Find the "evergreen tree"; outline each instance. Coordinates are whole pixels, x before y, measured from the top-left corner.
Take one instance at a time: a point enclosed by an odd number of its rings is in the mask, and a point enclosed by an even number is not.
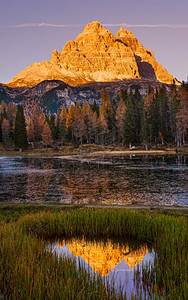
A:
[[[91,106],[91,107],[94,113],[95,112],[96,112],[98,117],[99,115],[99,107],[97,105],[95,99],[94,102]]]
[[[169,115],[168,98],[166,88],[165,86],[162,86],[162,88],[160,88],[158,95],[158,99],[157,99],[159,106],[159,125],[158,123],[159,129],[159,136],[162,144],[164,144],[164,142],[167,142],[169,138],[169,131],[170,133],[169,124]]]
[[[184,145],[185,145],[188,132],[188,85],[183,85],[179,88],[178,93],[178,101],[179,101],[177,114],[176,117],[176,123],[177,131],[176,136],[177,146],[180,147]]]
[[[148,145],[149,135],[148,124],[147,113],[144,106],[144,102],[143,101],[143,106],[141,120],[140,138],[141,143],[145,146],[146,152],[148,149]]]
[[[169,123],[170,137],[170,141],[172,141],[176,142],[176,133],[177,129],[176,124],[176,117],[178,109],[178,104],[177,95],[176,86],[172,84],[170,92],[168,99],[169,111]]]
[[[132,97],[127,100],[126,110],[125,119],[125,143],[130,145],[128,146],[131,147],[132,143],[134,143],[136,140],[136,122],[135,118],[134,103],[132,100],[133,95],[130,96]]]
[[[13,102],[9,102],[9,104],[7,106],[7,118],[9,121],[10,126],[12,129],[15,120],[16,114],[16,106]]]
[[[118,103],[121,98],[122,98],[125,104],[126,105],[129,99],[129,96],[127,90],[125,89],[126,90],[122,90],[119,95],[118,98]]]
[[[26,125],[25,118],[24,114],[23,107],[22,105],[18,105],[16,114],[15,123],[14,134],[14,138],[15,148],[18,149],[27,149],[28,145],[27,136]]]
[[[153,95],[153,100],[149,108],[148,115],[149,132],[150,138],[150,142],[157,142],[159,138],[159,109],[158,96],[158,92],[157,90],[154,96]]]

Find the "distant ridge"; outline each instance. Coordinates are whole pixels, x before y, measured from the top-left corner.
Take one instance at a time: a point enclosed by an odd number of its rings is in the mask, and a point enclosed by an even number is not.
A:
[[[45,60],[41,63],[35,63],[19,73],[11,81],[7,83],[7,87],[33,87],[45,80],[57,80],[62,81],[71,86],[76,86],[92,82],[110,82],[131,79],[139,79],[159,82],[169,84],[180,84],[172,75],[157,62],[151,50],[146,50],[138,40],[134,36],[131,32],[121,27],[115,36],[111,33],[102,27],[100,23],[95,21],[87,25],[82,33],[78,35],[75,41],[68,41],[60,53],[56,50],[53,51],[51,60],[49,62]]]

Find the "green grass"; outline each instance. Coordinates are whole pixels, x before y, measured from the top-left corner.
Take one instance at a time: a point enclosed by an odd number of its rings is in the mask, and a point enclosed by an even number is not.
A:
[[[143,274],[142,283],[144,287],[150,295],[150,299],[187,299],[187,217],[176,213],[170,215],[166,212],[161,213],[154,211],[136,211],[120,209],[109,209],[105,208],[99,209],[73,208],[64,208],[60,209],[52,207],[33,207],[25,206],[15,209],[16,213],[12,212],[10,216],[11,206],[6,207],[0,207],[0,212],[4,211],[5,218],[2,221],[0,228],[1,245],[0,250],[1,263],[0,268],[0,283],[1,289],[4,293],[4,299],[114,299],[118,297],[112,287],[106,288],[100,276],[97,277],[97,281],[88,275],[86,271],[80,267],[78,274],[74,260],[66,259],[60,259],[59,261],[55,255],[46,250],[46,241],[53,238],[63,237],[65,238],[82,236],[89,237],[103,237],[104,235],[110,237],[132,237],[136,239],[150,241],[154,246],[157,255],[154,266],[143,269]],[[139,276],[139,269],[134,276]],[[118,299],[123,299],[121,293]],[[139,292],[136,298],[140,299]],[[5,217],[9,214],[9,218]]]

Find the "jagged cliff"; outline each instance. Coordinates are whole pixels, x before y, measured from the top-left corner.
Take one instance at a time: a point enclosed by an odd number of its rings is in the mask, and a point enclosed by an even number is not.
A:
[[[131,79],[145,79],[170,84],[174,83],[178,84],[177,80],[164,69],[161,65],[157,63],[151,50],[146,50],[130,31],[122,28],[117,33],[116,38],[107,30],[103,28],[99,22],[92,22],[86,26],[83,32],[79,34],[75,41],[70,41],[63,47],[61,54],[56,50],[53,51],[51,60],[49,62],[45,60],[41,63],[35,63],[19,73],[6,85],[10,87],[32,87],[44,80],[60,80],[70,85],[75,86],[91,82],[108,82]]]
[[[73,255],[78,257],[82,257],[85,262],[89,264],[94,272],[103,276],[109,275],[110,270],[116,266],[121,262],[123,257],[125,259],[125,263],[129,265],[129,269],[134,267],[141,262],[148,251],[148,248],[143,246],[138,250],[134,251],[130,251],[128,246],[124,247],[120,247],[120,246],[109,241],[105,244],[101,242],[87,242],[84,240],[80,240],[74,239],[66,243],[66,244]],[[60,248],[65,245],[65,241],[62,241],[57,243]]]

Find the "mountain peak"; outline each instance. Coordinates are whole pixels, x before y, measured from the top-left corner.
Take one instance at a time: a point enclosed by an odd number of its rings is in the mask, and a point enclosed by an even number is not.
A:
[[[98,31],[102,29],[103,28],[101,24],[99,23],[101,22],[96,21],[92,21],[94,22],[89,23],[85,26],[84,31]]]
[[[86,25],[82,33],[79,34],[75,40],[68,41],[60,53],[56,50],[53,51],[50,62],[36,63],[22,71],[7,84],[9,87],[33,86],[44,80],[61,80],[70,85],[74,85],[74,86],[91,82],[102,82],[123,80],[130,79],[145,79],[153,81],[157,81],[170,84],[174,83],[179,84],[160,64],[158,64],[151,50],[146,50],[133,34],[125,28],[121,27],[115,38],[113,34],[106,29],[105,30],[99,22],[95,21]]]

